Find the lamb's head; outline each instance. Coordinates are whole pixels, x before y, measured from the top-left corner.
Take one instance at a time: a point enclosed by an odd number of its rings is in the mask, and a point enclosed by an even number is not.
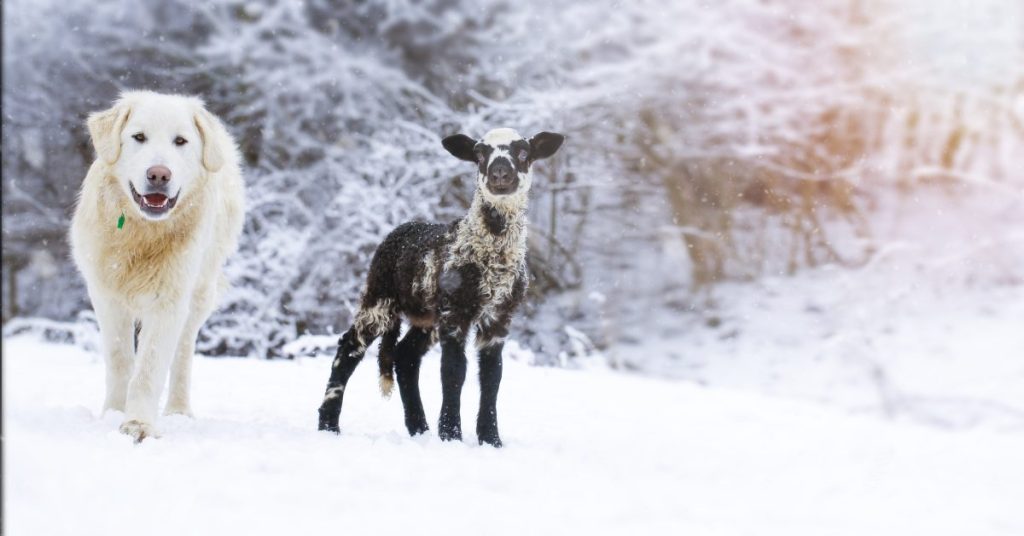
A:
[[[477,182],[477,189],[488,201],[498,204],[525,199],[531,185],[531,166],[535,161],[550,157],[557,152],[564,140],[564,135],[548,132],[542,132],[528,139],[524,138],[511,128],[499,128],[490,131],[479,141],[463,134],[457,134],[444,138],[443,145],[453,155],[460,159],[476,163],[478,167]]]

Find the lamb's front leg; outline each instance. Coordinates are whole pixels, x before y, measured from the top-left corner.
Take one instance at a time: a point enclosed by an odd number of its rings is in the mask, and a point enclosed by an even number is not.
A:
[[[479,297],[480,271],[477,266],[470,264],[444,271],[439,278],[440,300],[438,329],[442,350],[441,362],[442,404],[438,428],[438,436],[445,441],[462,439],[460,408],[461,408],[461,394],[465,379],[467,366],[465,352],[465,345],[468,329],[479,310]]]
[[[455,333],[442,336],[441,344],[442,348],[441,365],[442,395],[442,404],[438,428],[438,435],[443,440],[462,440],[461,419],[461,394],[465,379],[467,366],[465,351],[465,333]]]
[[[148,313],[142,316],[142,326],[133,374],[128,389],[125,420],[121,426],[121,432],[131,436],[137,443],[147,437],[156,436],[155,424],[157,416],[158,403],[167,379],[168,369],[182,333],[188,312],[185,307],[174,307]]]
[[[479,366],[480,402],[477,420],[477,434],[480,444],[486,443],[496,447],[501,447],[502,443],[498,431],[496,405],[498,391],[502,376],[502,357],[503,343],[502,339],[488,340],[484,339],[479,351]]]

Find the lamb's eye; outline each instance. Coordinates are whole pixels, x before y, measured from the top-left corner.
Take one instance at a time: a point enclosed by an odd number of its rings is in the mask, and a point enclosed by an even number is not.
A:
[[[523,150],[518,153],[518,159],[520,162],[524,162],[527,160],[528,156],[527,151]]]
[[[146,141],[146,137],[143,133],[139,132],[131,137],[139,143],[143,143]]]
[[[174,140],[174,144],[177,146],[182,146],[189,142],[184,138],[180,136],[177,136]]]

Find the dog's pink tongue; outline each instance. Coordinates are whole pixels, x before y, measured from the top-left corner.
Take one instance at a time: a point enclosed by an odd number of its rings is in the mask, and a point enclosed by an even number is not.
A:
[[[160,206],[167,202],[167,198],[164,194],[151,194],[144,196],[144,198],[147,204],[153,206]]]

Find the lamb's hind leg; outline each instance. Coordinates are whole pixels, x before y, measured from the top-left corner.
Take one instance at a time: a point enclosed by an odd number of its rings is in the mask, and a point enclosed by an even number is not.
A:
[[[319,409],[319,430],[336,432],[340,431],[338,423],[343,400],[343,394],[348,381],[357,366],[362,359],[368,346],[390,327],[395,317],[388,304],[379,304],[369,308],[365,307],[360,310],[353,325],[339,340],[339,347],[334,361],[322,404]]]
[[[397,350],[396,347],[401,329],[401,323],[400,318],[396,316],[393,320],[391,325],[382,336],[378,354],[379,375],[379,386],[382,396],[388,398],[391,396],[394,384],[394,377],[396,354]]]
[[[422,358],[428,350],[432,341],[432,329],[428,329],[412,326],[396,348],[396,370],[400,393],[404,409],[405,421],[409,434],[413,436],[426,432],[429,428],[427,423],[418,385],[420,367]]]

